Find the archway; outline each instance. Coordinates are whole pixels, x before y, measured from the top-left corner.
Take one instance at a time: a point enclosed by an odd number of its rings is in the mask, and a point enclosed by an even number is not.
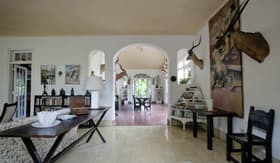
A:
[[[169,58],[167,53],[159,47],[151,44],[141,43],[136,43],[125,46],[116,52],[113,58],[113,70],[114,74],[113,79],[113,92],[115,100],[115,107],[116,109],[121,106],[118,104],[129,104],[133,103],[133,99],[134,91],[134,87],[136,86],[134,76],[137,74],[145,74],[150,76],[150,82],[151,88],[149,92],[151,97],[154,104],[162,104],[168,108],[169,102],[169,84],[167,79],[169,78],[168,73]],[[122,67],[124,73],[124,77],[118,80],[115,79],[120,76],[116,75],[121,73],[118,72],[119,67]],[[165,121],[167,122],[167,117],[165,117]],[[147,96],[146,93],[142,93]]]

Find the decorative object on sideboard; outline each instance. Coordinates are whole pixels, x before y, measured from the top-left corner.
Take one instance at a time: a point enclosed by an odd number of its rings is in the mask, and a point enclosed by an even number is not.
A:
[[[74,90],[75,89],[71,88],[70,95],[73,96],[74,96]]]
[[[195,63],[200,69],[203,69],[204,64],[202,59],[198,58],[194,52],[193,53],[193,49],[199,46],[201,42],[201,35],[200,38],[199,42],[195,45],[193,41],[192,43],[192,47],[189,51],[188,49],[188,56],[186,60],[192,60],[194,64]]]
[[[62,87],[60,90],[60,96],[65,96],[65,91]]]
[[[91,96],[90,92],[87,90],[85,96]]]
[[[173,75],[173,76],[170,77],[170,79],[173,83],[174,82],[177,80],[177,77]]]
[[[91,108],[99,108],[99,92],[103,87],[103,85],[102,78],[97,76],[92,76],[88,77],[85,87],[86,90],[91,91]]]
[[[47,91],[46,90],[46,84],[44,82],[43,87],[43,93],[42,94],[43,96],[48,95]]]
[[[54,96],[56,95],[56,92],[54,88],[51,90],[51,95]]]

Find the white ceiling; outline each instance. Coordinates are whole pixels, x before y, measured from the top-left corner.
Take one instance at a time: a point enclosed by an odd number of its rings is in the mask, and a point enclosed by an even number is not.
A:
[[[130,46],[124,49],[119,55],[119,62],[123,67],[125,69],[157,69],[162,70],[165,62],[165,57],[163,53],[160,50],[153,47],[147,46],[137,45],[135,46]]]
[[[184,35],[195,34],[206,22],[211,14],[222,4],[227,0],[0,0],[0,36],[38,36],[61,35]]]

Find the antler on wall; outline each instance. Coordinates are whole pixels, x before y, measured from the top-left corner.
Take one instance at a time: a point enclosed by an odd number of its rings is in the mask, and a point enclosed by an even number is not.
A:
[[[196,54],[193,53],[193,49],[199,46],[201,42],[201,35],[200,38],[198,45],[197,43],[195,46],[193,41],[193,45],[191,49],[189,51],[188,49],[188,54],[189,54],[187,58],[187,60],[191,60],[201,69],[203,69],[204,65],[203,60],[198,58],[196,55]]]
[[[234,26],[239,19],[241,15],[241,14],[247,5],[250,0],[244,0],[237,9],[237,10],[232,18],[230,23],[228,27],[226,29],[222,36],[219,36],[215,46],[216,49],[222,49],[225,44],[226,37],[229,37],[232,42],[231,46],[237,48],[252,58],[258,61],[258,62],[262,62],[269,54],[269,45],[261,33],[257,32],[255,33],[243,32],[239,30],[234,30]],[[232,6],[232,11],[236,10],[236,6]]]

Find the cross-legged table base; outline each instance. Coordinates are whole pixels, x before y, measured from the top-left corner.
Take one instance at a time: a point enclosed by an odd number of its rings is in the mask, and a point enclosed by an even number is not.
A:
[[[44,163],[53,162],[57,160],[60,156],[72,148],[76,144],[88,135],[89,135],[86,142],[88,143],[91,139],[96,130],[98,134],[103,142],[105,143],[106,141],[99,130],[98,127],[100,123],[109,109],[109,107],[105,107],[98,109],[92,109],[88,115],[79,115],[74,119],[70,120],[62,121],[60,125],[48,128],[44,128],[44,129],[32,127],[30,124],[6,130],[7,131],[0,132],[0,137],[21,137],[21,138],[25,145],[34,162],[37,163]],[[87,131],[76,140],[69,145],[56,155],[54,156],[56,151],[63,139],[66,134],[73,128],[83,123],[87,122],[89,120],[92,125]],[[34,144],[31,139],[33,137],[42,137],[47,138],[56,137],[55,141],[44,159],[41,158]],[[93,119],[99,117],[97,122],[95,123]]]

